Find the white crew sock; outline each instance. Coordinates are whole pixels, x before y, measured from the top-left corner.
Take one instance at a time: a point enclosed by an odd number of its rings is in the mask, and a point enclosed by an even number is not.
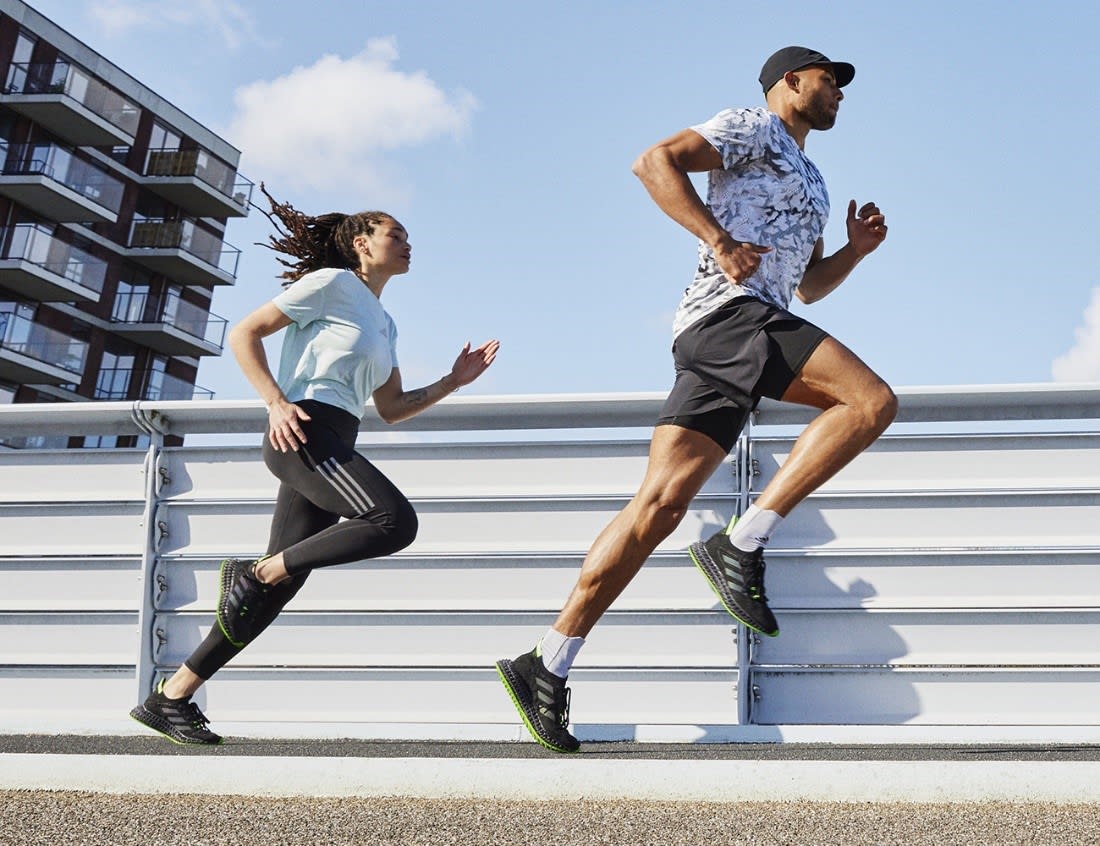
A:
[[[586,641],[581,637],[567,637],[551,627],[539,642],[537,652],[547,670],[562,678],[567,677],[577,654]]]
[[[784,518],[776,512],[760,509],[752,504],[741,518],[734,521],[727,530],[732,545],[745,552],[751,552],[767,545],[772,534]]]

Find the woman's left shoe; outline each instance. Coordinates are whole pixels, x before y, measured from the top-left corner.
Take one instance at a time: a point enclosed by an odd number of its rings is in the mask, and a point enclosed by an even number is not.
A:
[[[263,608],[270,587],[259,580],[253,573],[255,562],[248,562],[229,557],[221,562],[219,594],[217,609],[217,622],[224,635],[234,646],[243,647],[253,639],[256,621]]]

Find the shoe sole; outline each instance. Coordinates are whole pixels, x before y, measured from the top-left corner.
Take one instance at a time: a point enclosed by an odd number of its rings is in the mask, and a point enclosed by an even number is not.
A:
[[[226,571],[227,567],[233,567],[232,559],[224,559],[221,563],[219,573],[219,591],[216,609],[216,621],[219,628],[227,640],[235,647],[242,648],[247,645],[247,641],[237,639],[232,635],[223,619],[223,607],[226,596],[231,589],[240,573],[236,573],[227,583]]]
[[[700,571],[726,611],[736,620],[743,625],[752,630],[770,637],[776,637],[780,634],[778,626],[772,632],[762,628],[748,619],[748,614],[730,605],[719,586],[717,580],[717,568],[706,551],[703,542],[697,542],[690,545],[688,549],[689,555],[696,568]]]
[[[183,746],[211,746],[220,745],[223,741],[222,737],[213,742],[190,739],[178,734],[173,735],[174,729],[166,721],[139,705],[134,708],[129,712],[129,716],[138,723],[156,732],[175,744]]]
[[[495,663],[498,674],[522,720],[531,735],[540,745],[554,752],[565,754],[573,754],[579,750],[564,748],[543,737],[536,728],[524,705],[520,699],[514,686],[519,680],[514,678],[511,669],[511,659],[501,659]]]

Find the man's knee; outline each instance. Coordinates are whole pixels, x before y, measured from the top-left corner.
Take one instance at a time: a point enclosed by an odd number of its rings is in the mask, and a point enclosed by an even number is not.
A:
[[[651,445],[645,480],[629,506],[635,535],[641,540],[656,544],[673,532],[682,520],[699,490],[725,457],[727,452],[714,438],[705,433],[676,425],[659,425],[656,430]]]
[[[861,407],[868,429],[878,434],[884,431],[895,419],[898,408],[898,400],[892,389],[885,382],[879,381],[872,390],[867,391],[861,395]]]
[[[636,524],[640,534],[656,543],[662,541],[676,529],[686,514],[692,498],[673,489],[654,492],[650,495],[642,495],[635,500],[639,512]]]

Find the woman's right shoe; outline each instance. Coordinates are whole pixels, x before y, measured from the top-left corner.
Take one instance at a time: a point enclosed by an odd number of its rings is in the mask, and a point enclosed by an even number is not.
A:
[[[188,697],[181,699],[170,699],[163,694],[164,680],[162,679],[153,693],[140,705],[131,710],[130,715],[134,720],[156,731],[175,743],[183,745],[216,745],[222,743],[222,737],[208,729],[209,721],[195,703]]]

